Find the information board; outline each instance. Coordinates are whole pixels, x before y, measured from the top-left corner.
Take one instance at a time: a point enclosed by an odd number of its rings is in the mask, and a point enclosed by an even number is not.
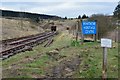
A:
[[[82,21],[82,34],[96,34],[96,21]]]
[[[110,39],[102,38],[101,41],[101,47],[105,47],[110,48],[112,47],[112,40]]]

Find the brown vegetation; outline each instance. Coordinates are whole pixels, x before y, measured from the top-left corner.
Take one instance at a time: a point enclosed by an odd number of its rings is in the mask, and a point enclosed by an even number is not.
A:
[[[112,17],[113,16],[109,17],[105,15],[99,14],[95,14],[97,15],[92,15],[90,18],[90,20],[96,20],[97,22],[98,32],[97,30],[98,34],[98,39],[103,38],[101,37],[105,37],[109,34],[107,33],[110,32],[114,30],[115,28],[116,30],[116,26],[112,24]]]
[[[23,19],[19,20],[21,19],[9,19],[3,18],[1,19],[0,19],[2,23],[1,26],[2,24],[2,34],[0,35],[2,35],[1,39],[4,40],[4,39],[8,39],[12,38],[25,36],[35,34],[42,32],[43,32],[43,29],[36,25],[27,20],[27,21]]]

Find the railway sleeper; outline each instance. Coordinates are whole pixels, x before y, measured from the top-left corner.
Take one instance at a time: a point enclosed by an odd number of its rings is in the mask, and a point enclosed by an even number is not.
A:
[[[37,40],[29,42],[30,43],[24,44],[19,46],[6,51],[4,53],[2,57],[4,58],[2,59],[5,59],[17,53],[27,51],[27,50],[30,51],[33,49],[31,48],[42,43],[49,39],[49,37],[55,36],[53,35],[56,33],[52,33],[54,34],[51,34],[47,36],[40,38],[37,39]]]
[[[28,41],[36,39],[40,37],[43,37],[49,34],[48,32],[47,34],[41,35],[37,36],[39,35],[33,37],[33,38],[26,39],[21,41],[9,43],[9,45],[16,45],[21,44]]]
[[[29,43],[27,44],[27,46],[31,46],[32,47],[33,45],[35,46],[35,45],[38,45],[44,42],[49,39],[48,38],[49,36],[46,37],[46,39],[43,38],[33,42],[35,42]],[[17,48],[12,49],[5,52],[5,51],[3,55],[8,55],[9,53],[12,53],[18,50],[23,49],[25,47],[25,45],[19,46]],[[34,44],[36,44],[34,45]]]
[[[17,53],[28,51],[31,51],[32,49],[32,47],[28,46],[25,47],[25,48],[12,52],[6,55],[2,56],[2,60],[6,59],[16,54]]]
[[[8,50],[2,53],[5,53],[3,55],[8,53],[12,53],[13,52],[21,49],[24,48],[24,45],[20,46],[18,46]]]

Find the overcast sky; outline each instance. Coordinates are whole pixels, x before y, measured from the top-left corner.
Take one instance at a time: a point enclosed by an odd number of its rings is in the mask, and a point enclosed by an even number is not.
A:
[[[70,0],[69,2],[64,0],[59,1],[61,0],[55,1],[57,0],[52,0],[51,2],[46,0],[42,1],[43,0],[39,1],[31,0],[28,2],[29,1],[23,2],[25,1],[21,0],[21,2],[16,0],[11,0],[11,1],[9,0],[9,3],[7,0],[3,0],[5,1],[2,1],[2,6],[0,6],[0,9],[7,10],[22,11],[35,13],[44,14],[55,15],[63,17],[67,16],[68,17],[77,17],[79,15],[87,14],[89,16],[93,14],[103,14],[112,15],[114,10],[118,3],[118,1],[112,0],[107,1],[107,0],[104,2],[101,0],[96,1],[94,0],[90,0],[93,2],[87,1],[89,0],[84,0],[84,2],[81,0],[82,1],[78,0],[80,1],[74,0]]]

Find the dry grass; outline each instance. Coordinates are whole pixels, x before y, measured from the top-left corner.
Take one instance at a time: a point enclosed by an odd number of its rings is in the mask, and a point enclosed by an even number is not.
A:
[[[19,20],[2,18],[0,19],[1,21],[0,22],[2,22],[1,26],[2,24],[2,35],[1,33],[2,37],[0,37],[0,39],[5,40],[3,39],[8,39],[12,38],[25,36],[38,33],[41,32],[43,32],[43,29],[38,26],[37,25],[30,22],[31,21]]]
[[[58,32],[59,31],[62,31],[66,29],[66,27],[72,27],[76,24],[76,20],[63,20],[65,21],[59,20],[48,20],[50,19],[41,21],[38,23],[36,23],[31,20],[20,19],[16,18],[17,19],[13,18],[15,19],[11,18],[11,19],[6,18],[2,17],[4,18],[0,18],[0,22],[2,23],[0,23],[2,26],[2,30],[1,28],[2,33],[0,33],[1,34],[0,38],[1,40],[14,38],[19,37],[30,35],[35,34],[48,30],[50,30],[51,25],[48,23],[54,22],[57,27]]]

